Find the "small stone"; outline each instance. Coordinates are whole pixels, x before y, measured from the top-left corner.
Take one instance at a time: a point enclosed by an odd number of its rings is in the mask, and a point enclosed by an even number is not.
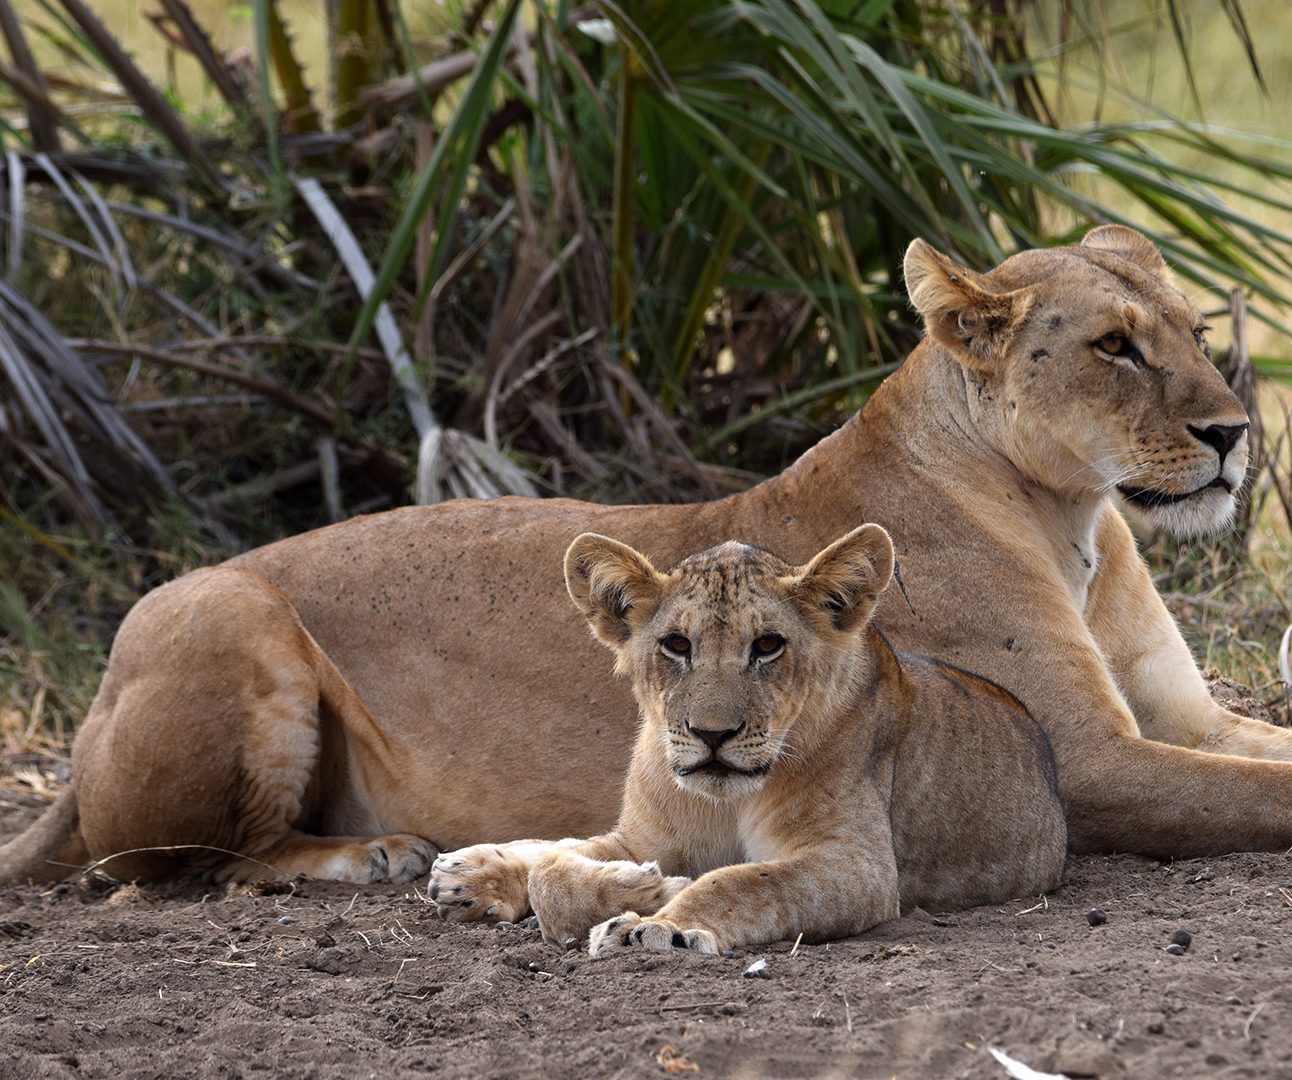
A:
[[[1100,926],[1108,922],[1108,916],[1101,908],[1093,907],[1087,912],[1087,921],[1091,927]]]
[[[334,947],[326,947],[321,949],[314,956],[306,958],[305,962],[306,966],[316,971],[331,975],[339,975],[348,965],[348,955],[341,949]]]
[[[1146,1029],[1149,1034],[1159,1035],[1164,1033],[1164,1024],[1160,1021],[1155,1021],[1148,1024]]]
[[[743,977],[750,978],[769,978],[770,976],[767,970],[767,963],[766,958],[760,958],[750,965],[743,973]]]
[[[336,941],[326,929],[319,933],[315,939],[316,945],[323,949],[331,948],[336,945]]]
[[[1242,1003],[1241,999],[1236,995],[1230,994],[1223,999],[1225,1004],[1236,1005],[1241,1005]]]
[[[244,962],[248,960],[248,955],[246,952],[239,950],[234,950],[229,953],[227,960],[230,962]]]
[[[535,930],[539,929],[539,921],[537,915],[531,915],[519,925],[528,930]]]
[[[1177,944],[1171,944],[1166,946],[1164,951],[1172,955],[1179,956],[1185,955],[1185,948]]]
[[[503,920],[494,924],[494,930],[508,930],[513,928],[514,924],[509,921]]]
[[[721,956],[724,958],[730,959],[735,957],[734,951],[730,949],[722,950]]]
[[[567,952],[577,950],[580,945],[580,939],[571,935],[562,941],[562,949]]]
[[[1170,942],[1181,947],[1182,949],[1187,950],[1191,944],[1192,936],[1190,932],[1182,928],[1177,930],[1170,936]]]
[[[527,965],[527,969],[531,972],[535,973],[548,974],[548,973],[544,971],[541,965],[537,962],[531,962]]]
[[[178,935],[172,932],[166,932],[161,935],[159,940],[165,943],[174,943],[179,941]]]
[[[290,915],[283,915],[277,920],[280,925],[289,925],[293,924],[297,921],[295,917]]]

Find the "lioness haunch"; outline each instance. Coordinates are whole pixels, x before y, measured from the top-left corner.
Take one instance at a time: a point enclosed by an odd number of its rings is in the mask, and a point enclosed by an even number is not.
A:
[[[594,634],[616,654],[616,671],[630,676],[642,717],[616,830],[591,840],[480,845],[439,857],[430,887],[441,914],[455,921],[516,919],[533,905],[545,937],[558,943],[589,936],[594,955],[622,946],[714,952],[796,936],[819,940],[859,933],[911,907],[960,908],[1048,890],[1059,884],[1065,856],[1066,829],[1048,740],[1017,700],[990,682],[932,659],[896,651],[870,620],[879,595],[891,581],[894,558],[889,535],[878,526],[865,524],[797,568],[762,549],[731,542],[691,556],[665,574],[634,548],[595,534],[580,535],[565,555],[566,587]]]

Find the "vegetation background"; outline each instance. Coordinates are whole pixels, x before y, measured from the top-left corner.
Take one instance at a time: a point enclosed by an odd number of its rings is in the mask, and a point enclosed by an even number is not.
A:
[[[1287,426],[1292,348],[1282,329],[1292,267],[1292,141],[1284,136],[1292,97],[1292,36],[1283,0],[606,0],[580,7],[567,0],[254,0],[0,0],[0,140],[0,732],[13,761],[63,748],[95,688],[113,629],[132,601],[161,580],[254,544],[367,511],[460,495],[563,494],[598,500],[682,500],[722,495],[777,470],[848,416],[919,337],[900,287],[900,252],[918,234],[981,267],[1020,247],[1072,241],[1094,222],[1125,221],[1151,233],[1214,324],[1220,368],[1265,421],[1245,518],[1217,543],[1184,547],[1144,537],[1158,579],[1200,657],[1287,710],[1275,650],[1292,613],[1292,467]]]

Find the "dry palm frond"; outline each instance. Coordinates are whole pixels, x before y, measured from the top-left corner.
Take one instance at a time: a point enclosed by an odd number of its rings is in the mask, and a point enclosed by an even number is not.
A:
[[[72,497],[77,508],[103,527],[113,520],[106,503],[114,500],[128,503],[137,497],[140,486],[171,495],[176,491],[169,473],[109,400],[101,377],[68,348],[61,334],[9,283],[0,283],[0,366],[14,394],[3,435],[29,460],[37,460],[59,477],[64,491]],[[40,443],[33,443],[27,435],[30,427],[40,434]],[[87,456],[81,446],[91,446],[93,453]]]
[[[0,31],[6,40],[13,65],[3,77],[26,99],[28,106],[28,124],[34,147],[41,152],[57,152],[61,147],[58,130],[63,118],[58,106],[52,101],[43,73],[35,61],[16,13],[8,0],[0,0]]]
[[[377,308],[373,326],[401,392],[419,440],[418,466],[415,488],[418,503],[442,501],[445,490],[456,496],[487,498],[503,494],[534,495],[538,493],[525,471],[506,459],[498,449],[467,433],[443,429],[431,410],[390,307],[383,301]],[[348,224],[316,179],[295,176],[292,181],[338,253],[361,299],[366,300],[373,289],[374,273]]]

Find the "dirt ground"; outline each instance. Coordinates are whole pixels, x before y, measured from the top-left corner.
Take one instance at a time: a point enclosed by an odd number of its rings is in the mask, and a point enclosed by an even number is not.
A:
[[[1247,1077],[1292,1075],[1292,870],[1285,855],[1237,855],[1171,864],[1134,857],[1074,857],[1058,893],[945,916],[918,913],[846,942],[741,951],[735,958],[634,954],[596,961],[544,945],[535,929],[450,928],[417,889],[304,883],[278,893],[233,895],[199,884],[145,889],[92,882],[0,889],[0,1077],[299,1077],[435,1075],[449,1077],[822,1076],[932,1078],[1006,1076],[987,1051],[993,1046],[1035,1069],[1078,1077]],[[30,799],[0,791],[0,840],[32,819]],[[1164,951],[1180,928],[1193,936],[1183,956]],[[761,956],[767,959],[765,979],[743,974]],[[1106,924],[1090,925],[1092,906],[1106,913]]]

